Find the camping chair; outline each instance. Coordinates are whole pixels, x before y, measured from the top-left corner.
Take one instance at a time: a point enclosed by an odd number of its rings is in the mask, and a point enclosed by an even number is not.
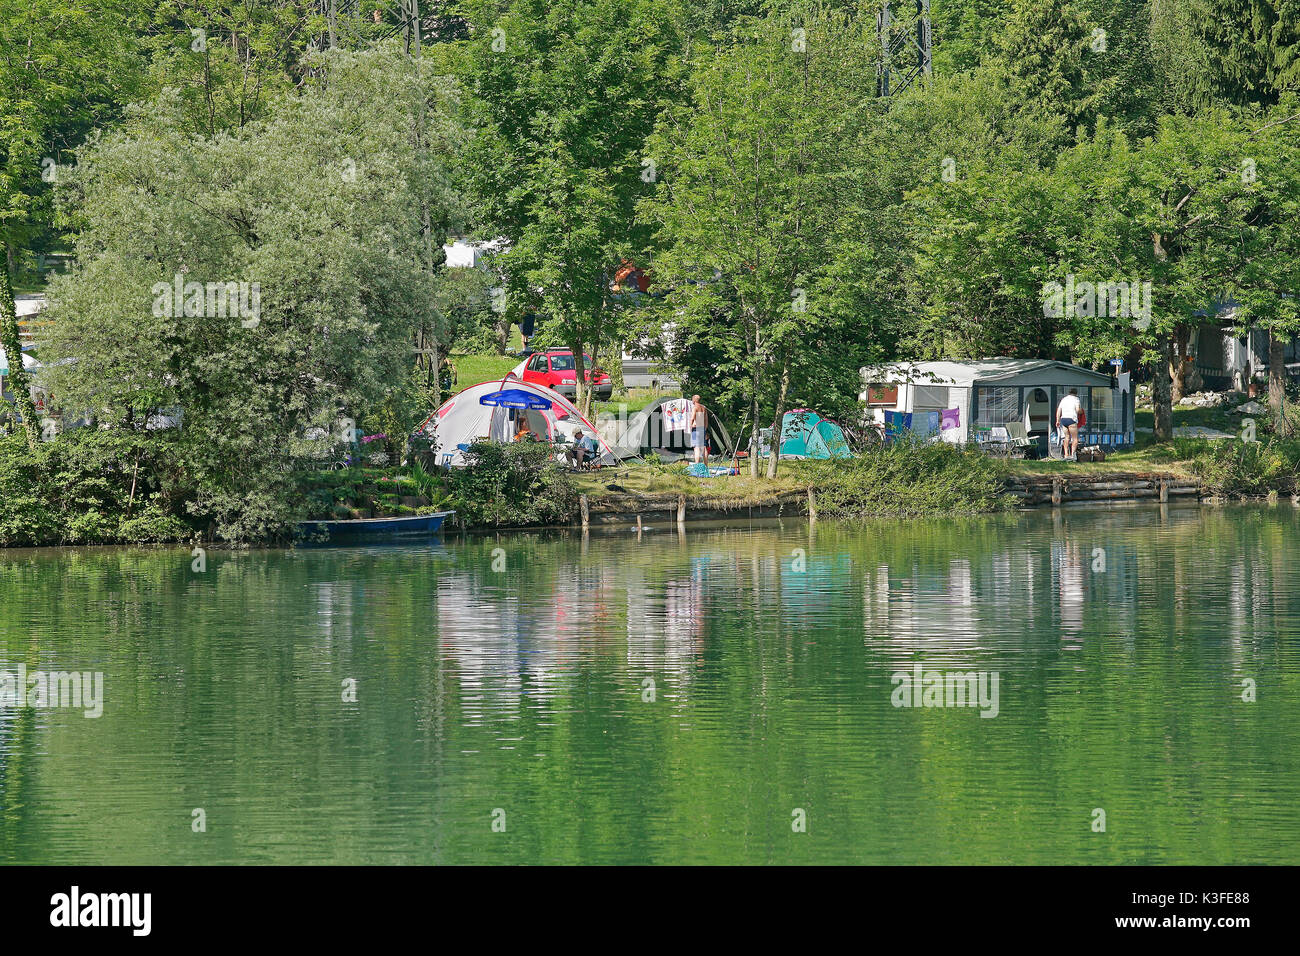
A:
[[[978,446],[984,453],[999,457],[1010,457],[1013,445],[1007,426],[992,426],[987,428],[987,433],[977,436]]]
[[[748,459],[750,453],[746,450],[742,451],[746,446],[744,442],[745,433],[750,426],[747,420],[742,423],[741,428],[737,436],[734,440],[733,445],[728,454],[720,456],[723,459],[730,459],[731,465],[739,474],[741,458]]]
[[[1010,447],[1010,452],[1013,457],[1029,457],[1031,449],[1036,448],[1037,443],[1029,437],[1027,429],[1023,421],[1014,423],[1008,423],[1005,427]]]

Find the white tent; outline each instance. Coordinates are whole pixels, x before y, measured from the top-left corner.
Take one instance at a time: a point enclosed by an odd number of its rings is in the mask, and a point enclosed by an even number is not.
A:
[[[22,362],[24,370],[29,372],[33,372],[40,368],[41,364],[30,354],[23,352],[22,357]],[[0,374],[5,374],[9,366],[8,358],[2,346],[0,346]]]
[[[523,382],[510,373],[504,378],[470,386],[448,400],[422,424],[417,432],[436,438],[437,462],[443,466],[465,466],[464,453],[473,442],[485,440],[508,444],[515,436],[520,418],[525,418],[531,431],[540,438],[553,442],[575,423],[585,433],[596,437],[602,453],[600,461],[604,464],[613,463],[614,457],[608,444],[599,435],[595,426],[582,417],[574,405],[558,393],[541,385]],[[482,404],[480,400],[505,390],[525,393],[550,402],[549,407],[524,409]]]

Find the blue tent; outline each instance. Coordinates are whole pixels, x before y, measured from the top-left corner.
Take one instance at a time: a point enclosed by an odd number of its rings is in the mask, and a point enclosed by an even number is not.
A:
[[[780,453],[782,457],[826,459],[852,457],[841,428],[831,421],[821,418],[817,413],[807,409],[797,409],[786,413],[783,417],[781,430]]]

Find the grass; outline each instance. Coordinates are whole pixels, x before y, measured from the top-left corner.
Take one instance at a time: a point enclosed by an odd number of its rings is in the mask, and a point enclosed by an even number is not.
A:
[[[481,382],[501,379],[520,363],[521,359],[516,356],[472,355],[455,355],[451,358],[457,369],[457,392]]]
[[[1157,472],[1183,478],[1193,477],[1188,462],[1170,460],[1166,446],[1156,445],[1153,432],[1154,416],[1150,409],[1138,409],[1135,414],[1136,446],[1133,450],[1109,453],[1105,462],[1084,462],[1012,460],[998,463],[1008,475],[1027,476],[1069,474],[1115,474]],[[1240,432],[1242,417],[1220,408],[1174,407],[1173,424],[1175,428],[1199,426],[1233,434]]]

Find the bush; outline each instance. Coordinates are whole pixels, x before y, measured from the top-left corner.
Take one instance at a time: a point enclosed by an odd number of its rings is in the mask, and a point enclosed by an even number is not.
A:
[[[185,540],[197,534],[192,525],[183,519],[183,499],[167,478],[158,436],[113,430],[79,429],[30,449],[21,434],[0,437],[0,546],[135,543]]]
[[[505,444],[473,443],[465,453],[467,465],[453,476],[453,485],[457,498],[457,509],[462,517],[471,524],[502,526],[514,526],[558,523],[568,521],[574,513],[577,500],[577,487],[570,473],[553,460],[553,446],[539,442],[524,442]]]
[[[1300,443],[1289,441],[1248,442],[1222,440],[1209,443],[1209,447],[1191,462],[1190,469],[1204,485],[1217,494],[1240,497],[1263,497],[1271,491],[1294,493],[1297,487],[1297,477],[1300,473]]]
[[[818,511],[824,515],[842,517],[891,515],[910,516],[945,514],[972,514],[1007,509],[1013,500],[1004,493],[995,463],[987,456],[943,442],[903,440],[875,448],[851,459],[816,462],[810,471],[817,491]]]

